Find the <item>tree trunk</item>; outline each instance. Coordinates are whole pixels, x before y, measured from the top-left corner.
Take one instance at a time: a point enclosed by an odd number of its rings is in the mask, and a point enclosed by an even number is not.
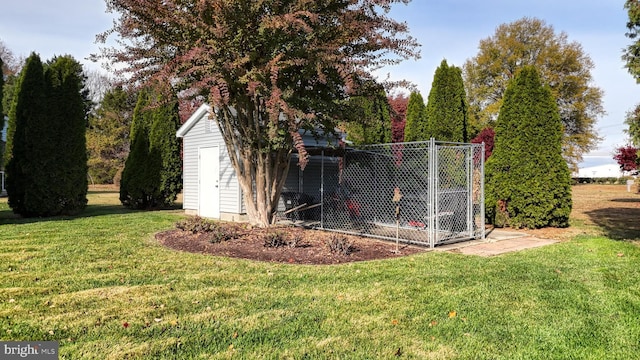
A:
[[[246,140],[252,138],[250,131],[261,132],[251,126],[235,126],[231,124],[244,125],[249,124],[255,126],[255,118],[251,119],[239,112],[227,107],[219,109],[221,113],[215,116],[225,116],[225,121],[218,121],[230,158],[243,193],[243,200],[250,223],[255,226],[266,227],[274,223],[274,215],[277,210],[280,194],[285,182],[293,148],[284,146],[274,149],[265,142],[252,143]]]
[[[289,167],[290,155],[279,151],[269,154],[265,154],[255,151],[250,150],[241,153],[241,156],[245,172],[241,173],[237,172],[241,188],[243,192],[243,199],[249,220],[252,225],[263,227],[267,227],[274,222],[274,215],[277,210],[280,194],[285,182]]]

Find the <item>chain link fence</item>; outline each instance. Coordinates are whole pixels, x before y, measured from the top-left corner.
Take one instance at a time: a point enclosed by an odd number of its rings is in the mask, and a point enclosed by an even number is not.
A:
[[[282,195],[281,215],[315,228],[430,246],[472,239],[484,238],[484,223],[483,144],[438,143],[432,140],[428,142],[401,143],[366,146],[346,149],[342,154],[330,156],[324,153],[312,157],[304,171],[296,171],[293,167]]]

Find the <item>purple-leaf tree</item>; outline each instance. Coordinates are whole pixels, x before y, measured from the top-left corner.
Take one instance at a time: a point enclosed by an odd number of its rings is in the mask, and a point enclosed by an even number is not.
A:
[[[637,156],[639,149],[631,145],[627,145],[622,147],[616,148],[614,154],[613,159],[619,164],[621,171],[634,171],[638,169]]]
[[[104,48],[95,58],[110,60],[110,64],[131,82],[142,83],[154,78],[171,84],[185,96],[204,98],[212,105],[233,166],[240,182],[249,219],[254,225],[267,226],[271,223],[289,167],[289,160],[294,149],[298,150],[304,167],[305,151],[299,133],[300,129],[322,129],[332,131],[336,122],[350,119],[344,101],[358,92],[358,85],[374,79],[373,71],[404,60],[419,57],[418,44],[409,34],[406,24],[391,19],[388,14],[393,4],[406,3],[410,0],[168,0],[105,0],[109,11],[120,14],[113,27],[96,38],[104,44],[114,36],[117,46]]]

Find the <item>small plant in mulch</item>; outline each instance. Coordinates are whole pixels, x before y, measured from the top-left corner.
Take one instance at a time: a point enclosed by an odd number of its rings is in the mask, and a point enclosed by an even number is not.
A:
[[[181,230],[190,232],[193,234],[205,234],[211,243],[217,243],[234,239],[240,235],[240,229],[236,226],[228,225],[224,225],[218,222],[209,220],[196,216],[179,221],[176,224],[176,228]]]
[[[288,234],[284,232],[275,230],[276,231],[269,231],[263,235],[264,243],[264,247],[276,248],[283,247],[287,247],[294,248],[300,246],[302,242],[302,234]]]
[[[354,252],[355,248],[353,242],[343,235],[337,234],[332,234],[326,241],[327,246],[332,253],[338,253],[347,256]]]
[[[190,232],[194,234],[199,233],[210,232],[216,230],[219,226],[214,222],[203,218],[198,216],[193,216],[180,221],[175,224],[176,228],[181,230]]]

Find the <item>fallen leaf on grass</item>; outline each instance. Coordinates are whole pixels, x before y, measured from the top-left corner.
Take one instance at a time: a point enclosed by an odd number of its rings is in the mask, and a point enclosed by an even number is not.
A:
[[[457,316],[457,312],[455,311],[450,311],[448,316],[449,318],[453,318]]]
[[[625,255],[622,253],[618,253],[617,255],[618,257],[622,257]]]
[[[399,321],[396,319],[394,319],[391,321],[392,325],[398,325]]]
[[[437,321],[433,320],[429,323],[429,327],[432,327],[437,325]]]
[[[123,326],[125,329],[129,327],[129,323],[128,322],[124,322],[123,325]]]
[[[156,322],[160,322],[164,319],[160,318],[155,318],[154,321]]]

